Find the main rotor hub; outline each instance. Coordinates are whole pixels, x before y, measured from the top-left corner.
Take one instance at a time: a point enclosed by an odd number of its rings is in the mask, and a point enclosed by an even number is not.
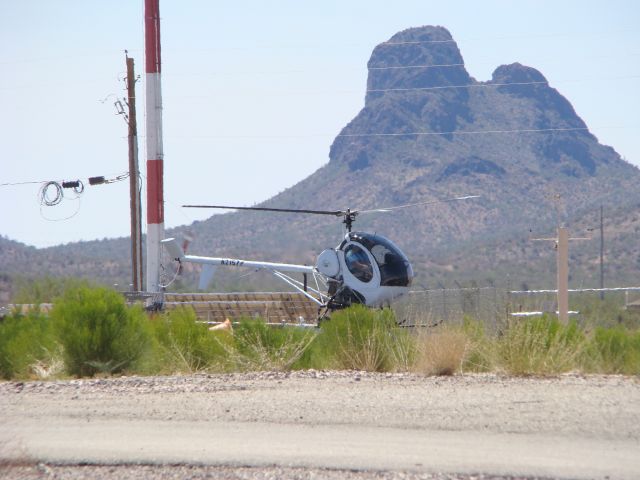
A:
[[[347,231],[351,233],[353,221],[354,222],[358,212],[353,212],[352,213],[350,209],[347,209],[344,214],[344,218],[343,222],[346,226]]]

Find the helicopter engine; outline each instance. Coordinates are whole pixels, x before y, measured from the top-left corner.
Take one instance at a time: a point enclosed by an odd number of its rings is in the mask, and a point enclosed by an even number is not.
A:
[[[349,232],[337,248],[324,250],[319,256],[316,265],[317,270],[328,278],[328,282],[331,308],[343,308],[355,303],[360,303],[369,306],[385,306],[397,297],[407,292],[414,276],[412,267],[404,253],[388,239],[380,235],[361,232]]]

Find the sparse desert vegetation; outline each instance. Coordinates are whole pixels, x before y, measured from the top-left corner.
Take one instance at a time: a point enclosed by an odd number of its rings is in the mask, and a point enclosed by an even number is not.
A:
[[[128,306],[119,294],[109,289],[82,284],[69,286],[57,299],[49,316],[36,309],[26,314],[15,312],[0,321],[0,375],[6,379],[38,379],[103,375],[119,373],[148,375],[205,372],[278,371],[311,369],[324,370],[360,370],[376,372],[414,372],[426,375],[452,375],[465,372],[495,372],[513,375],[547,375],[569,372],[640,375],[640,317],[624,311],[624,322],[611,322],[611,318],[622,318],[620,313],[595,309],[586,322],[563,325],[552,316],[513,319],[487,328],[483,322],[470,318],[459,324],[441,324],[428,328],[412,329],[399,326],[392,310],[374,310],[359,306],[336,312],[317,329],[285,326],[270,327],[258,319],[240,319],[230,330],[210,331],[188,307],[161,313],[147,314],[138,306]]]

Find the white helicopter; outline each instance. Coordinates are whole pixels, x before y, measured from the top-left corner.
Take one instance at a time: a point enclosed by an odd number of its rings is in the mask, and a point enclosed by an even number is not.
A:
[[[174,237],[161,241],[171,257],[180,264],[187,262],[203,265],[199,288],[205,289],[218,266],[251,268],[271,271],[276,277],[282,280],[317,304],[320,310],[328,311],[347,307],[355,303],[373,307],[387,306],[395,299],[408,292],[414,275],[413,269],[407,257],[393,242],[382,235],[352,231],[352,225],[358,215],[377,212],[386,212],[409,207],[477,198],[478,194],[442,200],[428,201],[380,209],[362,210],[338,210],[334,211],[259,207],[241,207],[210,205],[182,205],[187,208],[205,208],[315,214],[342,217],[347,231],[345,237],[337,247],[324,250],[318,257],[315,266],[256,261],[240,259],[187,255]],[[303,281],[298,280],[289,274],[302,273]],[[310,275],[313,280],[312,285],[308,284]]]

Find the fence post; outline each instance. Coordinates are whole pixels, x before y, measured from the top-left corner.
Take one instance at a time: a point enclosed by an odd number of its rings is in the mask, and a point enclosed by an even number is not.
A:
[[[442,287],[443,309],[443,321],[447,321],[448,323],[448,313],[447,304],[446,291],[443,285]]]

